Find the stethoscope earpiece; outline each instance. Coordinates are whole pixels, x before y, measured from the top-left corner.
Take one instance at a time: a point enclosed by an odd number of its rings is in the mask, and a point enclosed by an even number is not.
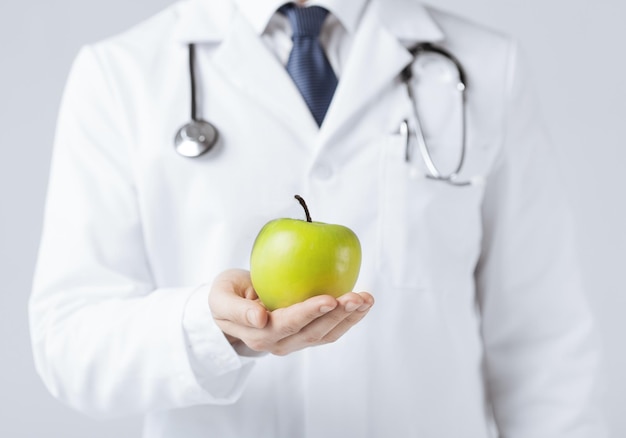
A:
[[[211,123],[201,120],[193,120],[180,128],[177,133],[175,139],[175,146],[177,153],[185,157],[193,158],[198,157],[210,151],[216,145],[218,138],[218,131]]]

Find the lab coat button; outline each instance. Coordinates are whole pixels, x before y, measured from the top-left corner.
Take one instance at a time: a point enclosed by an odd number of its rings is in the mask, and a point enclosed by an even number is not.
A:
[[[313,172],[312,173],[315,178],[321,180],[327,180],[331,178],[334,174],[333,168],[330,165],[326,164],[318,164],[313,168]]]

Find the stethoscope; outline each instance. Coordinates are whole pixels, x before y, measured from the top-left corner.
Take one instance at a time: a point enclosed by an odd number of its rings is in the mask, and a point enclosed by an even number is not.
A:
[[[401,72],[401,77],[411,102],[414,121],[414,129],[420,153],[427,169],[426,178],[447,183],[456,186],[466,186],[472,184],[474,180],[459,181],[458,176],[464,164],[466,152],[466,105],[467,99],[466,94],[467,84],[465,71],[459,60],[451,53],[443,48],[427,42],[417,44],[409,49],[414,61]],[[451,172],[445,173],[436,165],[425,137],[422,127],[422,123],[417,105],[417,100],[411,82],[413,78],[413,65],[419,56],[428,53],[441,56],[452,63],[457,73],[457,80],[455,84],[455,90],[459,93],[461,102],[461,138],[458,162]],[[405,162],[411,162],[411,139],[409,121],[405,119],[400,126],[400,133],[405,139]]]
[[[473,181],[458,181],[457,179],[465,161],[466,147],[466,76],[463,68],[458,59],[447,50],[429,43],[420,43],[408,49],[413,57],[413,62],[402,71],[400,76],[406,88],[411,104],[415,123],[414,129],[420,153],[427,169],[427,178],[444,182],[457,186],[469,185]],[[411,84],[413,77],[413,64],[419,56],[428,53],[436,54],[442,56],[453,64],[458,73],[458,81],[455,86],[460,95],[462,110],[461,142],[458,163],[452,172],[443,173],[435,163],[424,135],[416,97]],[[191,121],[179,129],[175,137],[175,149],[182,156],[192,158],[198,157],[212,150],[217,143],[219,136],[217,128],[211,123],[197,117],[196,86],[195,57],[195,44],[189,44],[189,70],[191,89]],[[405,118],[400,126],[400,134],[405,137],[405,161],[411,162],[410,145],[411,138],[409,122]]]
[[[191,121],[187,123],[177,131],[174,142],[176,151],[181,155],[185,157],[194,158],[198,157],[212,150],[217,143],[219,136],[217,128],[211,123],[197,117],[196,86],[195,59],[195,44],[188,45],[189,57],[189,69],[191,89]]]

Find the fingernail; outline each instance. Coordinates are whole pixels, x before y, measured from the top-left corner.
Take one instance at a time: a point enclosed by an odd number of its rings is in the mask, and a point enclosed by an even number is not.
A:
[[[364,303],[366,304],[361,305],[357,310],[361,312],[363,312],[367,310],[371,307],[370,304]]]
[[[345,307],[345,311],[350,312],[352,312],[356,310],[359,306],[359,305],[353,302],[348,302]]]
[[[255,327],[258,325],[258,321],[257,312],[253,309],[252,308],[247,310],[246,316],[249,323],[251,325]]]
[[[320,312],[323,314],[327,313],[333,310],[334,308],[333,306],[325,305],[320,307]]]

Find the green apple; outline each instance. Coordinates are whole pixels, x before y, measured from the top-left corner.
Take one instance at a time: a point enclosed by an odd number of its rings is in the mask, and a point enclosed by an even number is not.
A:
[[[358,238],[354,232],[345,226],[312,221],[307,207],[302,197],[295,195],[305,211],[307,220],[284,218],[270,221],[260,231],[253,245],[250,262],[251,281],[262,303],[270,310],[288,306],[318,295],[326,294],[338,297],[352,290],[358,277],[361,264],[361,246]]]

